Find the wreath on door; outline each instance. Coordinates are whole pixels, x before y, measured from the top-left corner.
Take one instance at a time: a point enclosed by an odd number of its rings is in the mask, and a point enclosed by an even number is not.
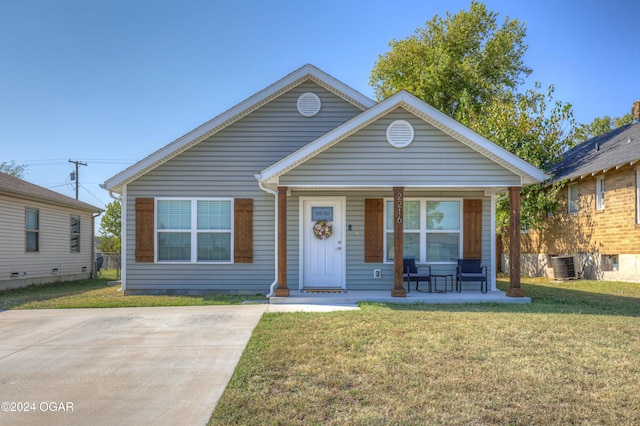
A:
[[[314,232],[315,236],[319,239],[324,240],[330,237],[333,232],[333,226],[324,219],[321,219],[315,222],[314,228]]]

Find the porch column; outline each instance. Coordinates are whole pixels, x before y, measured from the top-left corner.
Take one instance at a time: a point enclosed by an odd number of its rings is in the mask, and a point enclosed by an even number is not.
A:
[[[275,289],[274,293],[276,297],[287,297],[290,295],[290,291],[287,286],[287,195],[288,187],[278,187],[278,216],[277,220],[278,224],[278,259],[277,286]]]
[[[406,297],[406,290],[404,289],[403,272],[403,215],[404,193],[404,187],[393,187],[394,195],[394,287],[391,292],[392,297]]]
[[[510,245],[509,249],[510,269],[510,285],[506,292],[508,297],[524,297],[524,292],[521,287],[520,277],[521,275],[520,256],[521,254],[520,235],[520,187],[509,187],[509,194],[510,218],[509,233]]]

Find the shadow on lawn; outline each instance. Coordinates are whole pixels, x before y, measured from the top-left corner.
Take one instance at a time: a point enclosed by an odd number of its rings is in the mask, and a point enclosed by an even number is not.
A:
[[[64,281],[14,288],[0,291],[0,311],[12,309],[19,307],[27,303],[45,301],[67,296],[80,295],[87,292],[108,287],[111,280],[108,278],[99,278],[97,279],[92,279],[72,281]]]
[[[95,279],[57,282],[11,289],[0,291],[0,311],[23,308],[28,304],[32,304],[28,309],[41,309],[43,306],[33,306],[34,303],[45,302],[65,298],[74,298],[70,305],[90,308],[113,307],[123,307],[186,306],[219,305],[234,305],[249,301],[261,303],[267,300],[260,295],[210,294],[186,294],[174,293],[125,296],[118,292],[120,284],[111,284],[114,282],[108,277]],[[67,308],[70,302],[66,301],[58,305],[48,305],[44,308]]]
[[[601,293],[557,286],[530,284],[522,283],[526,295],[532,299],[532,304],[513,304],[491,303],[439,305],[417,304],[388,304],[393,310],[416,310],[466,312],[503,312],[581,314],[598,315],[610,315],[640,317],[640,290],[628,295],[621,295]],[[506,290],[508,283],[498,282],[498,286],[502,291]]]

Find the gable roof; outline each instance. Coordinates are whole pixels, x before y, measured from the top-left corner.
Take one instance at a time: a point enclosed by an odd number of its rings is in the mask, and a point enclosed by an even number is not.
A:
[[[167,145],[106,181],[102,187],[112,192],[120,192],[123,186],[162,164],[255,110],[280,95],[305,81],[310,80],[316,83],[359,108],[365,110],[375,105],[374,101],[312,65],[307,64],[223,113]]]
[[[380,117],[397,108],[402,107],[447,134],[521,177],[523,185],[541,182],[547,178],[545,173],[513,154],[471,130],[418,98],[403,90],[384,100],[357,116],[279,161],[261,171],[258,179],[267,183],[276,183],[278,177],[332,146],[371,123]]]
[[[15,197],[31,200],[37,200],[39,201],[91,212],[102,212],[103,210],[90,204],[79,201],[59,193],[11,176],[7,174],[0,172],[0,194],[4,194]]]
[[[552,170],[555,180],[574,179],[601,172],[627,164],[633,164],[640,161],[640,123],[629,124],[583,142],[564,153],[563,160],[555,165]]]

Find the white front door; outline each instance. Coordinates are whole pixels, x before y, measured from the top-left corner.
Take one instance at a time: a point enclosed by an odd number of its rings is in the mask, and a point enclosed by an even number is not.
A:
[[[345,255],[344,227],[343,223],[344,205],[345,201],[343,197],[319,198],[302,198],[301,225],[301,246],[302,256],[301,289],[345,289],[344,269]]]

